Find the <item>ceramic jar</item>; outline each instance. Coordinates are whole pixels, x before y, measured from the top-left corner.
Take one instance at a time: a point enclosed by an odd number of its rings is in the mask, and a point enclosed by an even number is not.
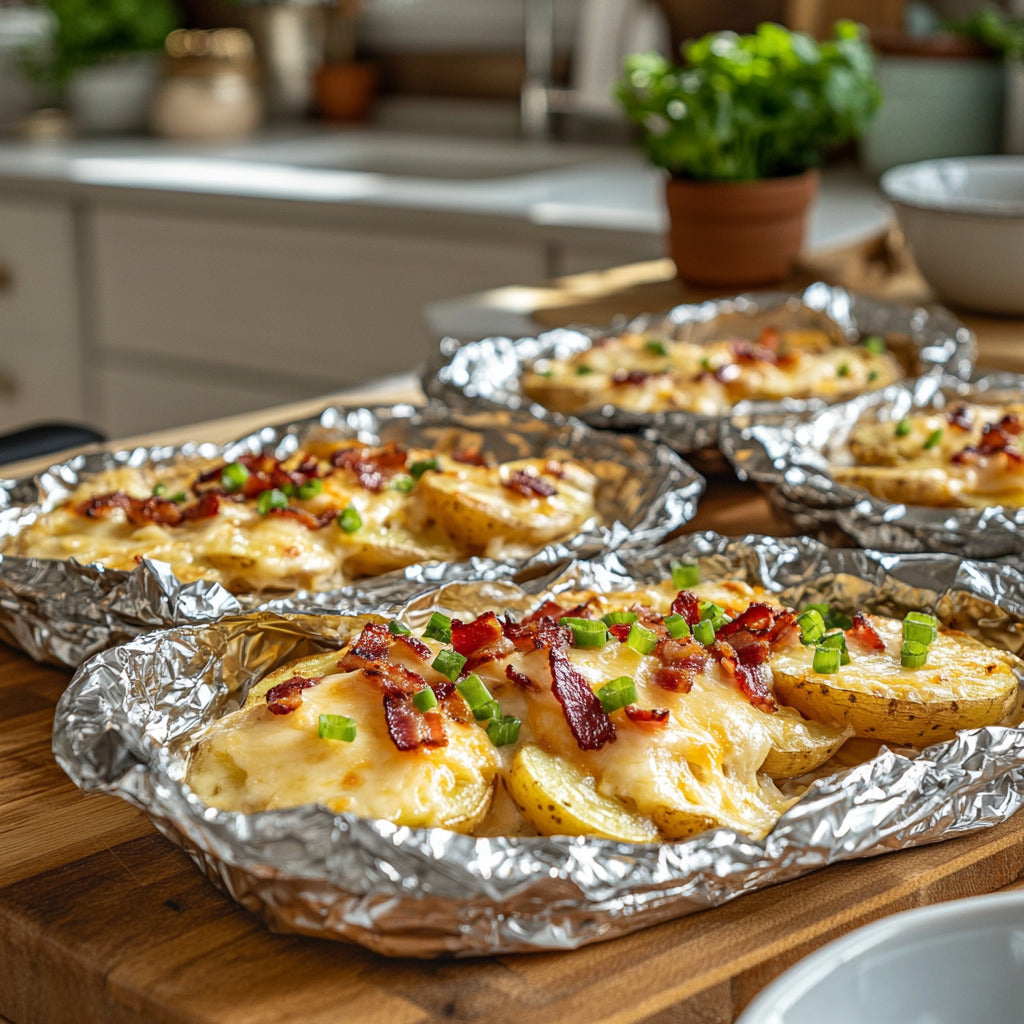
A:
[[[225,28],[209,30],[177,30],[168,36],[165,47],[166,55],[161,79],[151,106],[150,123],[153,132],[164,137],[182,139],[235,139],[250,135],[263,120],[263,103],[253,42],[246,30]]]

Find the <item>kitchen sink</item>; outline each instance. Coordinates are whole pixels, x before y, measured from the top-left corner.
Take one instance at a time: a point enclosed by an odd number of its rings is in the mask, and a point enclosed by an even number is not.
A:
[[[399,134],[355,130],[350,132],[280,140],[239,147],[222,155],[228,158],[263,164],[423,179],[457,181],[498,179],[548,171],[593,162],[622,151],[606,147],[537,142],[515,139],[492,139]]]

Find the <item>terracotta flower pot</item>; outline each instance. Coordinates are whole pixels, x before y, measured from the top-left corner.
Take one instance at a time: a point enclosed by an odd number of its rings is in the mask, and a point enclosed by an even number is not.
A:
[[[802,246],[807,211],[816,195],[819,179],[816,168],[795,176],[744,182],[708,182],[671,178],[665,187],[669,220],[669,247],[679,278],[687,283],[715,287],[742,288],[777,283],[787,276]]]
[[[318,114],[325,119],[340,121],[360,121],[367,117],[374,102],[378,80],[378,67],[373,62],[327,62],[319,68],[314,76],[314,105]]]

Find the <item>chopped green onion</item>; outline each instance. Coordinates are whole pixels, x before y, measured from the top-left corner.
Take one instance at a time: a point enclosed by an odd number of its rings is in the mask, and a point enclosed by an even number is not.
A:
[[[318,724],[318,737],[324,739],[338,740],[351,743],[355,738],[357,733],[357,725],[355,720],[346,716],[334,714],[320,714]]]
[[[913,640],[904,640],[901,647],[901,666],[905,668],[919,668],[924,666],[927,660],[928,652],[928,646]]]
[[[226,466],[222,472],[221,477],[221,483],[223,488],[229,492],[234,492],[240,490],[245,484],[251,475],[246,466],[238,462],[234,462]]]
[[[509,745],[517,741],[521,724],[519,719],[512,715],[503,715],[499,718],[493,716],[487,727],[488,737],[495,746]]]
[[[306,500],[318,494],[322,493],[323,487],[323,481],[319,478],[313,478],[298,486],[297,491],[297,495],[301,500]]]
[[[822,674],[833,674],[839,670],[841,656],[841,652],[838,648],[819,646],[814,651],[812,666],[814,672]]]
[[[596,690],[596,694],[600,701],[605,712],[609,713],[636,702],[637,694],[634,680],[628,676],[621,676],[606,683]]]
[[[388,624],[388,629],[391,635],[411,635],[411,629],[397,620],[391,620]]]
[[[631,627],[628,635],[625,644],[642,655],[648,655],[654,652],[657,645],[657,634],[635,622]]]
[[[408,493],[415,487],[416,481],[410,476],[402,476],[395,477],[390,485],[392,490],[404,493]]]
[[[430,459],[415,461],[409,468],[409,473],[414,480],[419,480],[424,473],[430,470],[439,470],[439,462],[435,457]]]
[[[447,616],[439,612],[434,612],[430,617],[422,635],[426,638],[437,640],[443,643],[451,643],[451,619]]]
[[[562,617],[559,621],[561,625],[566,626],[571,630],[573,638],[573,646],[580,648],[601,648],[607,643],[607,626],[603,621],[574,617]]]
[[[485,709],[490,710],[491,705],[497,706],[496,702],[484,683],[477,674],[473,673],[456,682],[456,689],[466,702],[470,709],[478,719],[482,717],[476,713]],[[494,717],[489,712],[485,717]]]
[[[492,700],[476,707],[472,709],[472,713],[477,721],[481,721],[498,718],[501,714],[501,710],[497,701]]]
[[[852,625],[852,619],[848,616],[833,609],[827,602],[807,604],[802,611],[817,611],[821,614],[827,630],[840,629],[849,629]]]
[[[467,660],[466,657],[453,650],[445,648],[438,652],[432,663],[432,667],[451,681],[456,680]]]
[[[930,449],[936,447],[941,442],[943,434],[942,428],[937,428],[931,432],[923,444],[924,449]]]
[[[715,641],[715,629],[713,623],[709,620],[703,619],[692,627],[692,634],[696,640],[705,646],[711,646]]]
[[[537,375],[543,378],[552,378],[554,375],[554,370],[550,368],[542,370],[536,371]]]
[[[625,624],[631,624],[637,621],[638,617],[636,613],[623,610],[617,610],[604,614],[600,620],[608,625]]]
[[[884,339],[878,335],[869,335],[863,339],[862,343],[864,348],[868,351],[874,354],[883,354],[886,350],[886,344]]]
[[[904,640],[912,640],[927,647],[936,639],[938,630],[938,622],[935,616],[919,612],[908,612],[903,621],[902,634]]]
[[[279,489],[276,488],[261,492],[257,500],[257,510],[260,515],[266,515],[273,509],[277,509],[286,508],[288,504],[287,496]]]
[[[713,601],[707,600],[702,600],[698,602],[699,615],[700,619],[708,619],[713,621],[718,618],[724,616],[724,608]]]
[[[179,491],[169,496],[171,501],[179,504],[185,502],[187,499],[187,495],[185,491]]]
[[[849,376],[851,372],[851,367],[849,363],[841,363],[837,369],[837,374],[841,379]]]
[[[663,341],[655,338],[645,340],[645,348],[649,353],[660,356],[664,356],[668,355],[668,349]]]
[[[673,585],[678,590],[688,589],[700,583],[700,570],[698,564],[675,561],[671,565],[671,570]]]
[[[808,609],[800,614],[797,618],[797,623],[801,631],[801,640],[805,645],[816,644],[826,632],[826,627],[824,619],[820,611],[816,609]]]
[[[426,686],[412,695],[413,702],[417,709],[424,712],[436,707],[438,703],[436,695],[430,686]]]
[[[594,374],[594,368],[586,364],[580,364],[575,369],[576,375],[581,376]]]
[[[293,483],[287,482],[280,487],[280,488],[285,495],[289,497],[293,497],[297,495],[297,488]]]
[[[337,524],[345,533],[354,533],[362,527],[363,523],[362,517],[354,506],[350,505],[341,511],[337,518]]]
[[[870,383],[874,382],[880,376],[878,370],[872,368],[867,375],[867,382]]]
[[[161,482],[154,485],[151,492],[152,495],[158,497],[166,495],[167,491],[167,485]]]
[[[896,423],[894,431],[895,437],[904,437],[910,434],[912,427],[910,420],[908,418],[904,417]]]
[[[664,624],[668,631],[671,637],[678,639],[690,635],[691,631],[688,623],[682,615],[674,614],[664,619]]]
[[[710,358],[706,356],[701,359],[700,365],[703,372],[709,372],[713,370],[713,366]]]
[[[840,654],[840,663],[845,665],[850,663],[850,657],[848,651],[845,634],[839,630],[835,632],[831,632],[822,637],[818,646],[826,648],[839,650]]]

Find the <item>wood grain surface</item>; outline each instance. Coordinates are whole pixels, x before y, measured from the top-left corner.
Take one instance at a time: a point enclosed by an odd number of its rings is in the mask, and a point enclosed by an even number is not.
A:
[[[50,749],[54,707],[71,673],[35,664],[19,652],[0,644],[0,1024],[33,1024],[388,1024],[459,1021],[529,1024],[728,1024],[766,983],[812,950],[862,924],[902,909],[1024,884],[1024,815],[972,836],[830,868],[689,917],[576,951],[455,961],[394,961],[342,943],[273,934],[209,883],[178,848],[160,836],[144,816],[117,798],[80,793],[56,765]],[[714,529],[728,535],[789,532],[758,493],[725,476],[711,478],[692,530]],[[260,425],[310,415],[326,398],[138,440],[177,443],[187,437],[225,441]],[[404,400],[418,396],[410,376],[374,392],[341,396],[350,402]],[[649,299],[650,270],[622,270]],[[608,298],[591,278],[591,314]],[[39,463],[5,467],[5,474],[18,477]]]

